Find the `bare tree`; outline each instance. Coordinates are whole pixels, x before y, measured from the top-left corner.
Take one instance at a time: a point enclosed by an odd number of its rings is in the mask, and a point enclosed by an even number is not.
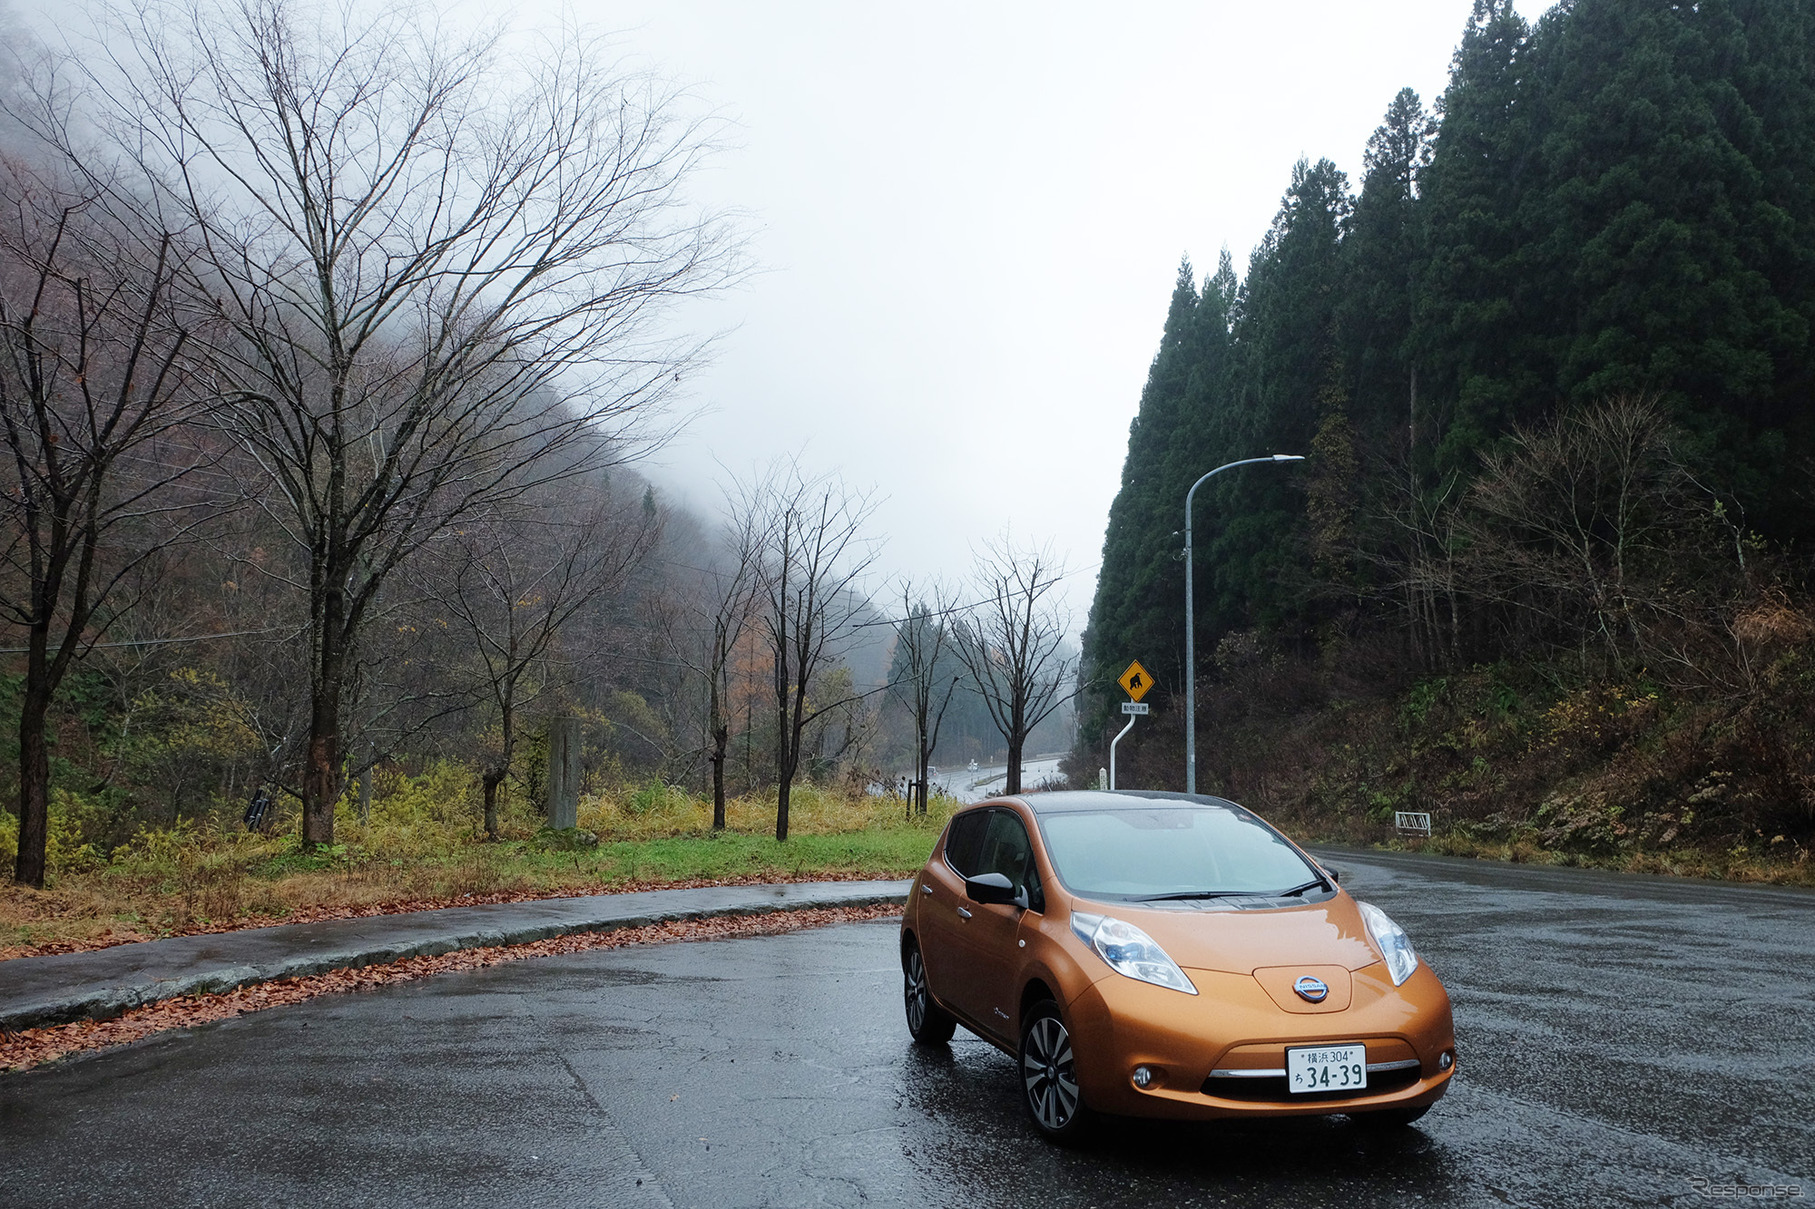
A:
[[[894,662],[901,674],[889,685],[890,693],[906,708],[914,724],[917,783],[912,802],[917,814],[927,813],[929,770],[943,720],[961,676],[950,673],[955,635],[947,616],[953,611],[949,594],[935,585],[930,603],[917,597],[911,582],[904,580],[901,589],[902,618],[895,624],[896,644]]]
[[[0,550],[0,616],[24,630],[26,646],[20,722],[20,834],[14,877],[20,883],[42,888],[46,869],[49,775],[46,727],[52,694],[123,606],[119,589],[131,572],[176,539],[182,526],[167,520],[148,533],[151,516],[173,505],[166,491],[187,470],[188,460],[165,446],[187,415],[188,383],[180,360],[189,334],[172,308],[170,286],[178,265],[169,238],[142,239],[136,230],[110,222],[89,197],[72,193],[8,160],[0,168],[0,335],[0,432],[15,475],[0,494],[6,525]]]
[[[1585,664],[1593,647],[1609,669],[1622,670],[1635,658],[1655,667],[1662,659],[1654,638],[1688,626],[1710,584],[1741,582],[1733,568],[1715,566],[1717,508],[1672,449],[1674,435],[1655,403],[1642,397],[1618,397],[1561,414],[1537,428],[1515,430],[1502,449],[1487,455],[1457,523],[1467,551],[1458,566],[1460,588],[1483,604],[1506,611],[1539,639],[1575,645]]]
[[[1019,549],[1007,535],[987,545],[978,561],[975,580],[980,600],[957,630],[956,648],[1008,749],[1007,794],[1020,793],[1023,752],[1028,734],[1076,693],[1076,660],[1064,653],[1069,618],[1052,594],[1066,574],[1048,548]]]
[[[150,205],[193,235],[198,256],[188,282],[227,331],[208,350],[223,425],[243,443],[273,486],[265,505],[307,563],[296,585],[309,598],[310,714],[300,780],[305,844],[330,843],[341,780],[348,663],[383,583],[425,543],[466,517],[548,482],[598,467],[661,435],[651,419],[699,347],[657,338],[653,325],[674,299],[723,284],[736,270],[721,224],[684,210],[680,190],[708,147],[702,123],[682,117],[682,100],[654,80],[616,70],[599,41],[568,31],[514,56],[494,29],[457,40],[418,7],[292,4],[284,0],[146,0],[75,64],[95,97],[113,150],[150,180]],[[71,141],[53,121],[36,127],[54,141]],[[116,191],[116,204],[139,205],[139,192]]]
[[[876,548],[861,532],[874,507],[870,495],[856,492],[832,477],[804,478],[797,465],[789,464],[756,489],[753,497],[766,503],[761,578],[760,624],[772,662],[776,711],[777,841],[787,840],[792,783],[800,770],[807,728],[815,719],[852,701],[854,692],[829,693],[823,701],[810,694],[820,677],[835,666],[850,635],[849,622],[858,602],[857,583],[876,558]]]
[[[763,586],[761,571],[766,542],[762,502],[748,491],[728,493],[729,521],[721,536],[722,546],[698,572],[699,579],[677,611],[664,617],[670,650],[705,689],[704,738],[712,774],[714,808],[712,828],[716,831],[726,828],[725,774],[733,723],[733,679],[736,669],[736,655],[756,617]]]
[[[511,773],[520,713],[557,679],[547,674],[533,675],[557,650],[562,629],[582,610],[621,588],[659,536],[659,523],[640,508],[621,506],[606,487],[575,482],[568,484],[565,501],[544,499],[530,516],[490,514],[449,531],[437,542],[439,558],[423,561],[416,575],[423,591],[453,619],[463,642],[477,655],[471,686],[499,727],[499,741],[482,762],[481,777],[486,835],[498,838],[498,792]]]
[[[1378,489],[1349,549],[1343,552],[1371,575],[1372,586],[1357,585],[1355,591],[1404,616],[1402,628],[1410,658],[1429,671],[1463,660],[1462,611],[1457,585],[1457,556],[1463,543],[1457,532],[1457,521],[1467,489],[1459,473],[1450,472],[1429,487],[1421,486],[1415,473],[1406,467],[1403,449],[1371,466]]]

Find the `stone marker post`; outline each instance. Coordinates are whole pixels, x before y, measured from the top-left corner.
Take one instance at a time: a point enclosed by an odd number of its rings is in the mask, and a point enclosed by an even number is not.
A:
[[[581,751],[580,719],[572,716],[556,716],[549,721],[546,813],[549,826],[557,830],[577,827],[577,810],[581,773],[580,763]]]

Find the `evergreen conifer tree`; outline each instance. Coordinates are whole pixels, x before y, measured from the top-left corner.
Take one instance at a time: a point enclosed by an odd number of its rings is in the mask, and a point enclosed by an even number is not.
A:
[[[1542,399],[1547,405],[1553,394],[1531,367],[1529,341],[1523,340],[1517,318],[1530,314],[1529,300],[1543,293],[1528,279],[1520,207],[1537,165],[1530,110],[1519,88],[1529,30],[1509,0],[1477,0],[1454,60],[1449,85],[1437,104],[1441,116],[1422,199],[1429,244],[1420,270],[1412,353],[1429,378],[1429,395],[1443,410],[1432,417],[1441,429],[1439,455],[1444,466],[1472,471],[1474,452]]]
[[[1152,363],[1130,434],[1121,487],[1111,506],[1097,588],[1083,642],[1084,676],[1108,687],[1080,702],[1080,722],[1096,731],[1113,706],[1114,679],[1130,659],[1139,658],[1163,683],[1176,683],[1182,635],[1159,606],[1159,596],[1177,573],[1174,557],[1178,543],[1166,475],[1171,449],[1181,433],[1181,417],[1201,334],[1197,330],[1198,295],[1193,268],[1186,258],[1179,265],[1158,351]]]

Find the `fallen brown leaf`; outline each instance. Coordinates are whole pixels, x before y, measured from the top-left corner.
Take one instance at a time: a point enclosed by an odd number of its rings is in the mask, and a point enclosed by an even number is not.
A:
[[[836,924],[889,918],[901,914],[898,903],[868,906],[808,909],[668,922],[602,932],[576,933],[518,945],[483,947],[252,985],[229,992],[171,999],[137,1008],[107,1021],[85,1021],[0,1034],[0,1071],[22,1071],[73,1053],[131,1043],[156,1033],[227,1019],[258,1010],[298,1003],[326,994],[365,989],[536,957],[677,941],[771,935]]]
[[[90,939],[48,941],[37,944],[0,947],[0,960],[92,951],[129,943],[183,936],[208,935],[273,926],[381,916],[447,908],[659,890],[746,885],[874,880],[887,880],[886,876],[872,873],[822,872],[808,875],[762,874],[666,881],[643,879],[547,890],[507,891],[404,898],[369,904],[301,907],[282,915],[249,913],[230,920],[148,931],[115,925],[108,934]]]

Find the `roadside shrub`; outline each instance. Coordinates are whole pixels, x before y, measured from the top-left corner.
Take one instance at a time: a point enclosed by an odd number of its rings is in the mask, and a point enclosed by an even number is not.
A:
[[[587,851],[599,847],[600,837],[594,832],[578,827],[560,829],[545,827],[536,833],[531,842],[540,851],[561,852]]]
[[[624,811],[634,815],[643,816],[659,813],[670,813],[694,807],[697,801],[685,788],[655,780],[651,780],[619,801]]]
[[[46,854],[47,869],[51,875],[89,871],[107,864],[107,859],[98,845],[86,838],[87,804],[60,788],[53,786],[49,803]],[[20,821],[18,814],[0,810],[0,872],[8,876],[17,858]]]
[[[59,874],[89,870],[105,863],[105,859],[97,845],[84,838],[89,832],[89,815],[96,812],[91,804],[75,797],[61,787],[53,786],[50,793],[46,855],[49,872]]]

